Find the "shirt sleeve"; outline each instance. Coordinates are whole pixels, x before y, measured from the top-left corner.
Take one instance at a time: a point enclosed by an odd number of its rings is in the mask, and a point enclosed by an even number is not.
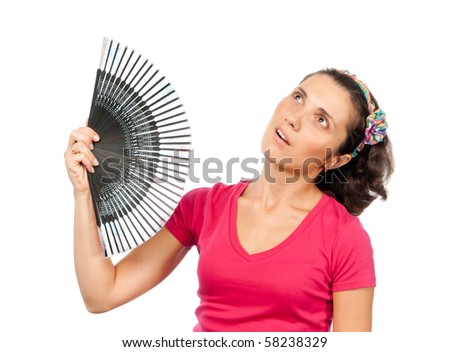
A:
[[[208,188],[199,188],[190,191],[183,196],[174,211],[172,215],[166,223],[165,226],[174,237],[184,246],[190,249],[190,248],[198,243],[198,239],[203,222],[206,198],[210,189]]]
[[[347,225],[337,238],[333,247],[332,266],[332,292],[355,289],[366,287],[376,287],[376,281],[373,254],[370,238],[357,217]]]

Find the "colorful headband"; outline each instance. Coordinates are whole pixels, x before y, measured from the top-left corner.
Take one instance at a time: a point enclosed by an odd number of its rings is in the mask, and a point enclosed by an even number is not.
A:
[[[369,116],[367,117],[366,122],[365,136],[362,142],[355,148],[351,154],[353,158],[357,156],[359,152],[363,149],[365,145],[374,145],[382,141],[387,134],[387,129],[388,125],[386,121],[386,117],[384,112],[379,108],[375,110],[375,104],[371,98],[370,92],[365,84],[361,81],[354,75],[349,73],[349,71],[345,70],[339,70],[339,72],[346,74],[354,80],[358,85],[362,91],[366,99],[369,112]]]

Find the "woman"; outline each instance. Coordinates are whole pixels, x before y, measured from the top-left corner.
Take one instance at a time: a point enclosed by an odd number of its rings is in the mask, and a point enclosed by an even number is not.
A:
[[[293,92],[278,104],[263,136],[261,148],[267,159],[259,179],[234,185],[217,184],[210,188],[200,188],[186,194],[165,226],[147,242],[135,249],[116,265],[103,258],[86,174],[99,164],[92,153],[93,143],[101,138],[86,126],[72,132],[65,156],[68,173],[74,187],[75,207],[75,263],[78,281],[87,309],[92,312],[104,312],[130,301],[160,283],[178,264],[194,244],[200,254],[198,268],[200,305],[196,311],[198,322],[194,331],[329,331],[332,325],[334,331],[370,331],[375,280],[372,250],[369,237],[356,217],[377,197],[386,198],[385,182],[392,172],[392,154],[386,131],[385,115],[365,85],[349,72],[327,69],[308,75]]]

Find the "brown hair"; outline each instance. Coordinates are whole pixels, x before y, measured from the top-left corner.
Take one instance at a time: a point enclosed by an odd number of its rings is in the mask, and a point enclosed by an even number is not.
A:
[[[365,145],[358,155],[346,164],[335,170],[322,171],[315,180],[319,189],[329,195],[345,206],[349,213],[359,216],[378,196],[383,200],[387,200],[387,190],[385,186],[393,172],[394,164],[391,144],[387,135],[382,142],[375,145]],[[357,83],[348,75],[333,68],[327,68],[306,76],[303,81],[316,74],[324,74],[330,77],[348,92],[355,109],[356,116],[348,126],[347,138],[340,146],[338,151],[339,155],[351,154],[354,150],[365,137],[366,119],[369,114],[366,98]],[[378,104],[371,92],[371,100],[375,103],[375,109],[379,108]]]

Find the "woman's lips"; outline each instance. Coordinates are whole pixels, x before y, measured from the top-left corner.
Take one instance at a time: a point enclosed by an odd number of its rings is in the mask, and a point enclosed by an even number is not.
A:
[[[277,128],[275,130],[275,138],[278,143],[284,145],[290,145],[288,140],[285,134],[281,129]]]

